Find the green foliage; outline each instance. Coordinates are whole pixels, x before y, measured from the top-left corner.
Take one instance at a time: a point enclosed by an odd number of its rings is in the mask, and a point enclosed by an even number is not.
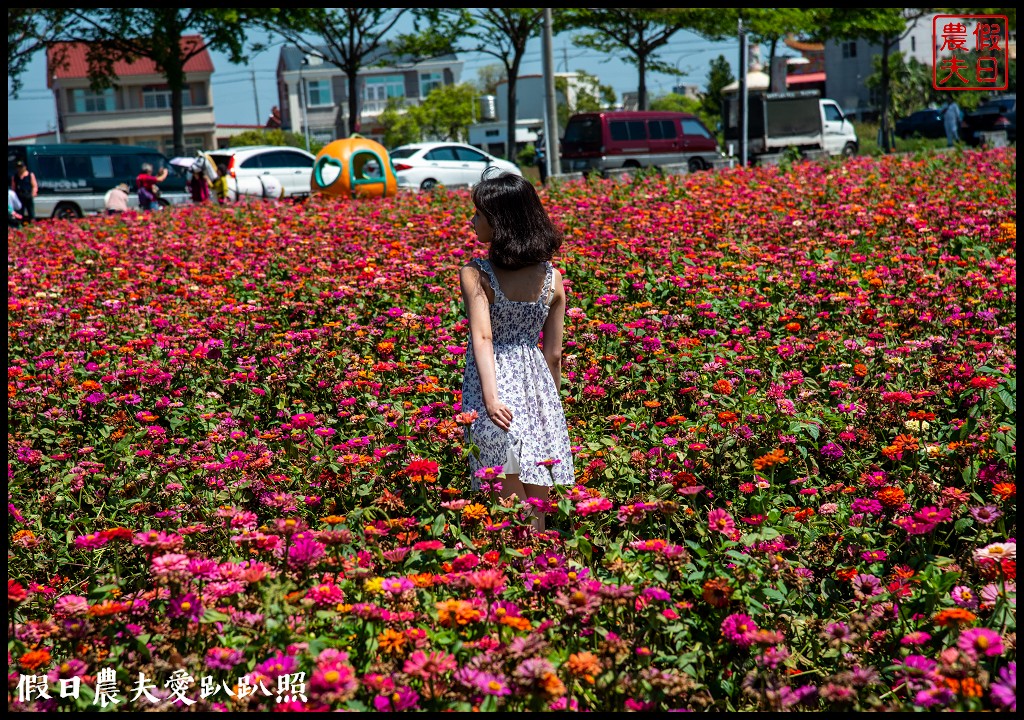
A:
[[[260,129],[246,131],[233,136],[229,139],[229,147],[237,147],[251,145],[269,145],[294,147],[306,149],[306,140],[303,134],[276,129]],[[324,145],[310,137],[310,152],[317,154]]]
[[[458,85],[449,85],[438,87],[429,94],[421,104],[408,107],[406,112],[411,116],[411,120],[419,127],[423,139],[438,140],[465,141],[468,135],[468,127],[473,123],[474,115],[475,88],[466,82]]]
[[[414,115],[406,111],[406,102],[401,98],[390,98],[385,108],[378,117],[378,122],[385,128],[383,143],[387,148],[393,148],[406,144],[420,141],[422,137],[422,131]]]
[[[674,36],[684,30],[690,30],[709,38],[725,37],[735,26],[735,21],[730,25],[730,14],[716,9],[675,8],[665,9],[624,9],[570,8],[562,11],[555,20],[555,31],[578,30],[582,33],[573,37],[574,44],[608,54],[644,70],[638,77],[638,97],[640,110],[649,108],[646,84],[646,72],[678,74],[676,66],[660,60],[659,53],[664,51]]]
[[[555,84],[556,94],[565,99],[565,102],[559,102],[557,108],[559,128],[564,128],[570,116],[577,113],[598,111],[615,107],[617,98],[614,89],[608,85],[600,85],[597,77],[582,70],[577,70],[577,78],[575,97],[570,98],[568,78],[562,77],[555,77]]]
[[[732,73],[730,64],[722,54],[718,57],[710,62],[705,92],[701,94],[701,102],[702,114],[710,118],[721,118],[722,89],[736,79]]]

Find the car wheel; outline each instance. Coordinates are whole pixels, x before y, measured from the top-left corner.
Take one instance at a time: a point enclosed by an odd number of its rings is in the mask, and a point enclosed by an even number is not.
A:
[[[699,172],[705,169],[705,165],[702,159],[698,158],[690,158],[688,162],[688,172],[693,173]]]
[[[858,151],[857,147],[854,143],[850,142],[845,145],[842,152],[842,157],[852,157],[856,155]]]
[[[73,203],[62,202],[57,205],[53,212],[52,217],[55,219],[78,219],[83,217],[82,209]]]
[[[424,191],[430,191],[437,187],[438,183],[435,179],[429,178],[422,181],[420,185],[420,189]]]
[[[628,169],[638,169],[641,167],[638,161],[634,160],[628,160],[624,163],[623,168]]]

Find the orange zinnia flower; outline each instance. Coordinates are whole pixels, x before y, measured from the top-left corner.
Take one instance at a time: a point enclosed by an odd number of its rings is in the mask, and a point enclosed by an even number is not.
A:
[[[391,654],[400,654],[402,651],[407,640],[406,636],[402,633],[388,628],[379,634],[377,639],[381,650],[386,653]]]
[[[972,622],[978,617],[971,612],[962,608],[956,607],[942,610],[933,617],[935,624],[941,626],[949,626],[959,623],[964,624]]]
[[[715,577],[708,580],[704,583],[702,590],[702,597],[710,606],[718,608],[723,607],[728,604],[731,596],[732,588],[727,579]]]
[[[601,667],[600,662],[596,655],[587,651],[579,653],[574,653],[570,655],[564,666],[569,673],[576,677],[589,678],[592,683],[593,677],[601,672]]]
[[[777,448],[753,461],[753,466],[755,470],[760,471],[789,461],[782,449]]]
[[[24,669],[34,671],[49,664],[51,660],[51,656],[49,651],[44,649],[30,651],[21,656],[19,663]]]
[[[1015,484],[1008,482],[996,483],[992,488],[993,494],[998,497],[1004,502],[1015,497]]]
[[[487,509],[484,505],[477,503],[473,503],[462,509],[462,514],[465,519],[469,521],[478,521],[483,520],[489,517]]]
[[[482,617],[482,613],[472,605],[466,601],[451,599],[436,604],[440,624],[445,627],[449,627],[454,624],[464,626],[478,620]]]
[[[731,394],[733,387],[729,381],[725,379],[720,379],[713,384],[712,390],[720,394],[727,395]]]
[[[724,425],[728,425],[736,422],[738,417],[736,413],[731,411],[722,411],[717,414],[717,418],[720,424]]]
[[[864,377],[868,374],[868,369],[866,365],[859,363],[854,365],[853,369],[854,373],[857,377]]]
[[[876,498],[884,506],[890,508],[901,506],[905,501],[905,493],[901,488],[889,486],[881,488],[876,494]]]

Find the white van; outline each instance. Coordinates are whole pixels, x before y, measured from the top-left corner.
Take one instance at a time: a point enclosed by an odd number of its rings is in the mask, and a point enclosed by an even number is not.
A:
[[[824,150],[831,156],[843,156],[847,157],[856,155],[859,150],[859,142],[856,131],[851,121],[846,118],[836,101],[823,97],[819,102],[821,113]]]

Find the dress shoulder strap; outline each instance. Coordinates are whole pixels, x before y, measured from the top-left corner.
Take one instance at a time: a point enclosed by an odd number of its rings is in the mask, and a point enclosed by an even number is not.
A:
[[[539,302],[545,305],[550,305],[553,288],[553,279],[554,273],[552,264],[549,262],[545,262],[545,279],[542,291],[540,295]]]
[[[477,258],[473,262],[478,267],[486,272],[493,291],[494,291],[496,297],[503,295],[500,290],[497,278],[490,263],[487,259]]]

